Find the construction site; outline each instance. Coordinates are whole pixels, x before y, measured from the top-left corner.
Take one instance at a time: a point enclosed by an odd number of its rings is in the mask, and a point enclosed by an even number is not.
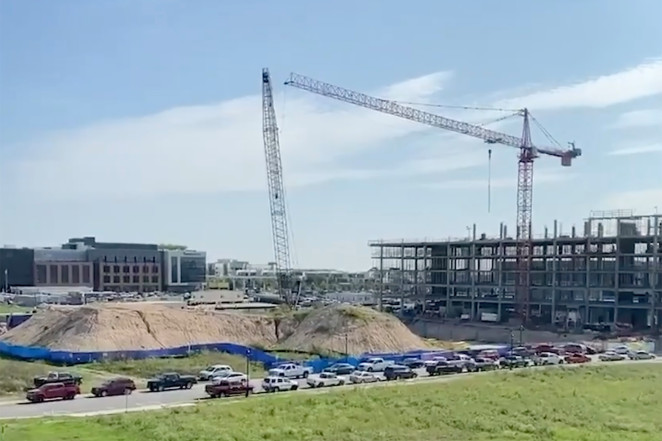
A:
[[[433,311],[445,318],[462,318],[468,321],[499,322],[519,321],[523,309],[531,325],[553,325],[558,328],[572,328],[605,325],[657,332],[662,321],[662,263],[660,253],[662,234],[662,215],[636,215],[626,211],[592,213],[579,232],[574,226],[569,234],[562,233],[556,220],[552,230],[545,229],[544,234],[531,240],[531,252],[526,278],[529,282],[525,296],[517,297],[522,268],[518,263],[517,240],[511,237],[507,225],[501,224],[499,237],[491,237],[478,233],[475,224],[470,237],[435,241],[375,241],[370,243],[375,266],[381,271],[378,286],[380,298],[391,297],[400,298],[405,302],[418,302],[426,311]]]

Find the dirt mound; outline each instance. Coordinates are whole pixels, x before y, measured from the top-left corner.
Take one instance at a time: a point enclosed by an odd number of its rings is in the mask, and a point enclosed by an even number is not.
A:
[[[52,307],[39,311],[29,320],[2,335],[0,339],[9,343],[70,351],[107,351],[169,348],[194,344],[226,342],[266,348],[276,348],[321,353],[345,353],[345,333],[349,353],[358,354],[368,352],[397,352],[430,347],[425,341],[414,334],[395,317],[375,311],[369,308],[348,306],[332,306],[309,311],[299,311],[279,317],[206,310],[179,309],[164,305],[141,303],[107,303],[76,307]]]
[[[369,308],[344,305],[333,305],[312,311],[302,320],[290,335],[280,342],[279,346],[285,349],[298,350],[313,352],[323,352],[328,351],[340,353],[345,353],[345,346],[347,342],[347,353],[358,354],[369,352],[402,352],[410,350],[430,348],[428,344],[421,338],[411,332],[403,323],[393,316],[375,311]]]
[[[219,312],[178,309],[162,305],[133,303],[129,304],[103,304],[72,308],[51,308],[39,312],[26,322],[2,335],[1,340],[11,343],[29,346],[38,346],[61,350],[82,351],[103,351],[163,348],[205,343],[231,342],[248,345],[272,346],[276,343],[273,321],[263,317]]]

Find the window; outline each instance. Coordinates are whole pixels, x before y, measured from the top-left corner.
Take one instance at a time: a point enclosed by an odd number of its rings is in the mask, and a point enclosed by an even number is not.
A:
[[[134,265],[133,268],[133,272],[135,273],[139,273],[140,271],[140,267],[138,265]]]
[[[71,280],[72,284],[76,284],[74,285],[80,284],[80,265],[76,264],[73,264],[71,268]]]
[[[129,273],[130,271],[130,266],[126,265],[124,266],[123,267],[123,272],[125,273]]]
[[[120,271],[120,266],[118,265],[114,265],[113,268],[114,273],[119,273]]]
[[[143,283],[149,283],[149,276],[143,276]]]
[[[54,284],[58,284],[59,282],[59,275],[58,266],[56,265],[50,265],[50,283]]]
[[[103,268],[103,272],[105,273],[109,273],[110,271],[110,266],[108,265],[104,265]]]
[[[124,275],[123,278],[123,283],[126,284],[130,283],[130,276],[128,275]]]
[[[120,283],[120,276],[113,276],[113,283]]]
[[[64,284],[68,284],[69,282],[69,265],[63,265],[60,267],[61,273],[61,283]]]
[[[83,269],[83,273],[82,282],[86,284],[89,284],[90,282],[90,266],[86,265],[84,265],[82,269]]]
[[[159,271],[159,267],[158,265],[154,265],[152,268],[152,273],[158,273]]]
[[[143,267],[143,273],[149,273],[149,266],[145,265]]]
[[[136,284],[140,283],[140,277],[139,275],[135,275],[133,276],[132,277],[132,283]]]
[[[45,284],[48,283],[47,274],[47,269],[46,265],[37,265],[36,268],[36,275],[37,283],[41,284]]]
[[[103,277],[103,283],[106,284],[110,283],[110,276],[106,275],[104,276]]]
[[[155,275],[156,276],[152,276],[151,279],[152,283],[158,283],[159,281],[159,277]]]

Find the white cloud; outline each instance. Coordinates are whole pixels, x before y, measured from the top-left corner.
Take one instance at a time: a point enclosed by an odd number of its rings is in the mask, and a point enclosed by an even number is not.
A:
[[[626,128],[638,128],[654,126],[658,125],[662,127],[662,109],[642,109],[640,110],[631,111],[621,114],[612,127],[621,129]]]
[[[662,152],[662,144],[649,144],[651,145],[646,145],[634,147],[623,148],[610,151],[607,155],[614,156],[626,156],[643,154],[650,153]]]
[[[426,187],[436,189],[453,189],[462,190],[466,189],[487,188],[488,184],[487,179],[457,179],[422,184]],[[548,170],[541,170],[539,171],[534,171],[534,186],[544,183],[554,183],[573,179],[574,175],[570,173]],[[492,189],[511,189],[513,190],[517,188],[517,175],[507,177],[493,178],[490,183]]]
[[[646,189],[613,193],[607,196],[600,207],[611,210],[632,209],[638,214],[653,214],[657,208],[657,213],[662,213],[662,188],[654,188],[650,189]]]
[[[602,108],[643,98],[662,94],[662,59],[656,59],[616,73],[600,76],[596,78],[574,84],[536,92],[516,98],[499,101],[496,105],[500,107],[517,108],[527,107],[533,110],[550,110],[566,108]]]
[[[51,135],[25,146],[33,153],[14,167],[19,189],[37,195],[47,193],[48,197],[117,196],[136,196],[152,194],[258,190],[265,188],[260,96],[249,96],[210,105],[173,108],[156,114],[107,122]],[[434,129],[409,121],[303,94],[296,94],[286,102],[280,120],[286,119],[280,135],[286,184],[288,188],[339,179],[367,179],[389,175],[410,176],[468,167],[480,162],[459,149],[438,149],[438,154],[411,152],[412,159],[385,170],[356,169],[347,164],[352,156],[371,149],[376,150],[395,139]],[[449,73],[441,72],[409,80],[383,89],[382,94],[401,99],[424,100],[439,92],[450,77]]]

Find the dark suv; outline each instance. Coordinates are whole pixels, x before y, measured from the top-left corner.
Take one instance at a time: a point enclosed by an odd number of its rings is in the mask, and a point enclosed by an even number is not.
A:
[[[387,366],[384,371],[384,375],[387,380],[407,379],[416,378],[417,374],[413,370],[407,366],[399,365],[393,365],[391,366]]]
[[[129,378],[117,377],[104,382],[100,385],[92,388],[91,393],[96,397],[102,397],[116,395],[127,395],[132,393],[137,388],[133,380]]]

